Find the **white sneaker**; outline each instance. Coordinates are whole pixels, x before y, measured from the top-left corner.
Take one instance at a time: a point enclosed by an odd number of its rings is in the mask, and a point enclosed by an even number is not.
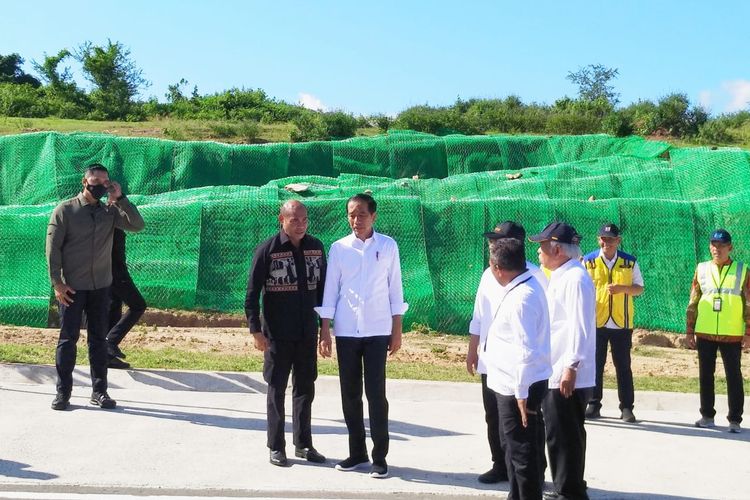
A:
[[[715,426],[714,418],[711,418],[703,417],[701,418],[695,422],[695,427],[704,428],[714,428]]]
[[[742,430],[739,423],[735,422],[730,422],[729,425],[729,432],[732,433],[740,433]]]

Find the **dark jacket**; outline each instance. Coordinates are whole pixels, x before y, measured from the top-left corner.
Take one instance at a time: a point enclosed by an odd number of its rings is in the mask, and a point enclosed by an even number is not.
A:
[[[118,228],[115,228],[113,235],[112,250],[112,271],[113,281],[119,282],[131,279],[128,270],[126,258],[126,232]]]
[[[249,274],[245,307],[250,332],[261,332],[271,340],[296,340],[305,335],[318,335],[318,317],[313,308],[322,305],[323,287],[325,282],[326,260],[322,242],[309,234],[304,236],[298,248],[294,247],[286,234],[282,231],[257,246]],[[262,315],[259,302],[262,293]]]

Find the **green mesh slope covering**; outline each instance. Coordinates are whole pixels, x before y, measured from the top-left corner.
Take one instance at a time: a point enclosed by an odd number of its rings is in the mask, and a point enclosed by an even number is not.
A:
[[[88,134],[40,133],[0,137],[0,323],[45,326],[53,310],[44,254],[45,225],[56,203],[80,190],[82,167],[96,161],[110,168],[112,178],[119,179],[146,220],[146,230],[128,238],[128,261],[133,276],[151,307],[234,312],[242,311],[248,270],[255,245],[278,230],[278,205],[289,199],[301,199],[309,207],[310,231],[328,245],[349,232],[345,216],[345,199],[361,191],[371,191],[379,203],[377,228],[400,242],[406,300],[411,304],[404,323],[420,322],[451,333],[466,333],[476,288],[489,256],[482,234],[500,220],[513,219],[523,224],[529,233],[538,231],[552,220],[568,220],[583,234],[582,251],[596,249],[596,230],[611,220],[623,229],[623,249],[638,256],[648,291],[636,300],[636,326],[681,332],[693,269],[698,261],[708,259],[707,235],[716,227],[726,227],[735,237],[735,258],[747,261],[750,238],[750,153],[736,149],[675,148],[634,137],[619,139],[602,135],[559,137],[529,136],[444,136],[398,131],[381,136],[334,142],[233,146],[208,142],[178,142]],[[527,258],[536,263],[537,244],[527,243]],[[306,190],[287,190],[290,184],[303,184]]]

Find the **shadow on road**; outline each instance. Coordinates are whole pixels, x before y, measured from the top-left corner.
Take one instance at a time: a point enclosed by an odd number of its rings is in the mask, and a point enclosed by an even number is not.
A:
[[[18,462],[0,459],[0,476],[13,477],[22,479],[37,480],[49,480],[58,478],[59,476],[50,473],[30,470],[31,465]]]
[[[685,436],[738,441],[750,442],[750,433],[746,430],[740,434],[729,433],[726,427],[718,426],[713,429],[696,428],[693,424],[681,422],[666,422],[650,420],[640,420],[635,424],[622,423],[619,419],[613,419],[601,418],[603,419],[589,420],[586,421],[586,426],[594,426],[609,427],[640,432],[654,432],[666,434]]]

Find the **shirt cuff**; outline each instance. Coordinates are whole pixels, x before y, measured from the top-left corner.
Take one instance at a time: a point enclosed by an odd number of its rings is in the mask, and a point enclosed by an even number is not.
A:
[[[528,399],[528,392],[529,386],[525,385],[522,385],[517,387],[515,391],[515,395],[516,399]]]
[[[335,312],[335,307],[328,307],[320,306],[318,307],[314,307],[314,309],[322,319],[333,319]]]
[[[408,303],[403,302],[403,303],[396,304],[392,303],[390,304],[391,314],[392,316],[401,315],[405,314],[409,307]]]

